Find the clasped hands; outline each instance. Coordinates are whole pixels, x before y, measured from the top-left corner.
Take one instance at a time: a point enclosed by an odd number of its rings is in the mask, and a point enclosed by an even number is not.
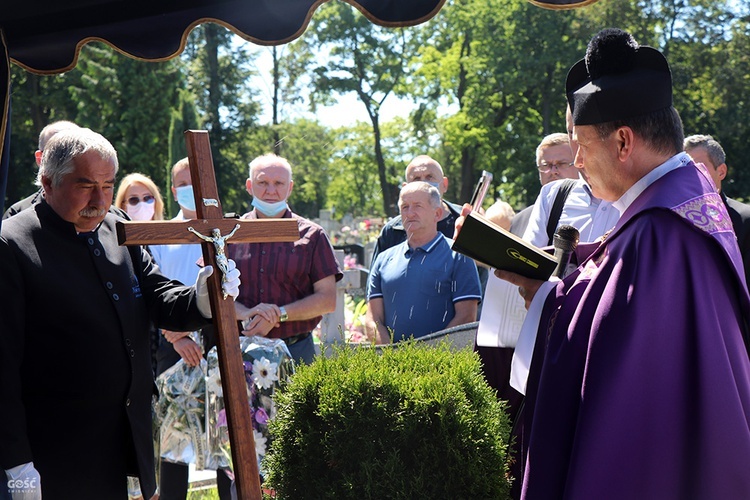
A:
[[[242,335],[247,336],[256,335],[265,336],[274,328],[280,325],[281,310],[278,305],[266,303],[260,303],[250,309],[239,302],[235,302],[235,308],[237,319],[242,321],[243,327]]]
[[[543,281],[525,277],[519,274],[498,269],[494,269],[494,275],[498,278],[507,281],[518,286],[519,293],[524,300],[526,309],[528,309],[533,299],[543,282]],[[464,204],[461,211],[460,217],[456,219],[454,238],[459,234],[466,216],[472,209],[471,204]]]

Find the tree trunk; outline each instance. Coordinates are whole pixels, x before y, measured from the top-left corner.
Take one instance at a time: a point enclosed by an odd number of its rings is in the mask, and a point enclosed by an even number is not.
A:
[[[279,128],[278,115],[280,84],[280,75],[278,54],[276,46],[272,46],[272,57],[273,65],[272,69],[273,77],[272,119],[272,126],[273,148],[274,154],[281,156],[281,146],[278,128]]]
[[[384,211],[387,216],[394,216],[398,214],[396,191],[395,187],[388,182],[386,167],[382,151],[381,138],[381,134],[379,126],[379,114],[368,107],[368,113],[370,116],[373,128],[375,155],[378,168],[378,172],[381,188],[383,195],[383,205]]]
[[[474,146],[468,146],[462,149],[461,164],[461,176],[460,197],[457,201],[462,204],[470,201],[473,192],[475,181],[476,147]]]

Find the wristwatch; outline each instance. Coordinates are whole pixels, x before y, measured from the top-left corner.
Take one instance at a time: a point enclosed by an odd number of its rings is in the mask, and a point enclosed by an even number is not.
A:
[[[279,321],[282,322],[286,322],[288,319],[288,315],[286,310],[285,307],[282,306],[278,309],[280,309],[280,316]]]

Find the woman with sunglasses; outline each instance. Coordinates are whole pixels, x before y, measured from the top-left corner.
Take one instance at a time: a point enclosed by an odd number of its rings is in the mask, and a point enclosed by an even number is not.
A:
[[[133,221],[164,220],[164,205],[163,200],[155,183],[148,177],[139,173],[132,173],[123,178],[119,186],[115,200],[115,206],[125,211]]]
[[[163,200],[155,183],[148,177],[139,173],[131,173],[123,178],[119,185],[115,199],[114,205],[127,213],[131,220],[135,221],[164,220],[164,205]],[[159,336],[159,330],[151,324],[150,331],[152,358],[152,370],[156,372],[156,352],[158,348]],[[128,477],[128,488],[129,498],[142,499],[140,484],[135,478]],[[150,253],[150,249],[146,246],[146,250]]]

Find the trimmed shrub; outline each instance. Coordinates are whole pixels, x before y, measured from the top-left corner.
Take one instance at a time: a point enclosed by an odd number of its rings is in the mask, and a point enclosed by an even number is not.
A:
[[[509,423],[502,405],[481,375],[479,359],[469,348],[451,352],[447,344],[421,347],[418,342],[408,341],[395,348],[383,349],[381,355],[373,348],[337,348],[331,358],[320,357],[309,366],[300,366],[289,385],[276,394],[277,415],[268,428],[274,440],[264,462],[267,485],[274,489],[279,499],[432,499],[508,499],[506,452]]]

